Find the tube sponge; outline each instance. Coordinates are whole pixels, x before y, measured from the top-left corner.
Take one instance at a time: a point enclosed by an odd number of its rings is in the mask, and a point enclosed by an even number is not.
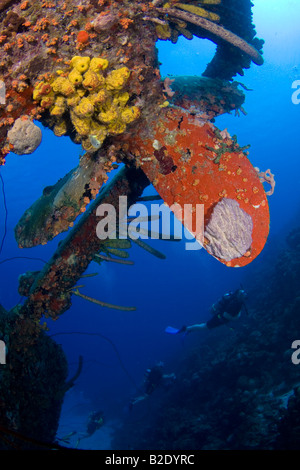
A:
[[[126,130],[126,126],[139,117],[140,111],[137,106],[127,106],[130,97],[129,93],[124,89],[130,76],[130,71],[127,67],[123,67],[105,72],[109,65],[108,60],[100,57],[86,57],[74,56],[71,61],[71,70],[68,74],[61,70],[56,71],[57,76],[47,81],[42,81],[36,84],[33,93],[34,100],[39,102],[43,110],[49,109],[51,117],[55,119],[53,131],[58,137],[75,129],[76,133],[75,140],[82,143],[85,150],[94,151],[100,148],[106,136],[110,134],[121,134]],[[71,121],[72,129],[69,127]]]
[[[82,74],[86,72],[88,70],[90,62],[90,57],[86,57],[74,56],[71,60],[71,64],[73,67],[75,69]]]
[[[109,90],[121,90],[124,86],[126,82],[130,75],[130,70],[126,67],[122,67],[122,68],[114,70],[107,76],[106,81],[106,88]]]

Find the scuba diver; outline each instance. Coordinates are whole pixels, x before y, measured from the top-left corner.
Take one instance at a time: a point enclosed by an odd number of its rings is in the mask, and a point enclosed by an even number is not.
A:
[[[90,413],[88,420],[87,427],[87,436],[85,437],[89,437],[102,427],[104,423],[104,415],[103,411],[97,411],[99,412],[94,412]]]
[[[189,326],[184,326],[179,329],[171,327],[166,328],[165,332],[171,334],[188,333],[199,330],[208,329],[212,329],[222,325],[228,324],[230,321],[238,319],[240,317],[243,307],[248,314],[247,309],[245,303],[245,299],[248,297],[244,289],[239,289],[234,292],[230,292],[223,295],[221,299],[211,306],[210,312],[214,316],[206,322]]]
[[[86,433],[83,436],[79,437],[76,444],[76,449],[78,446],[80,441],[83,439],[91,437],[95,432],[103,426],[104,422],[104,415],[103,411],[98,411],[96,412],[91,412],[88,418]]]
[[[176,378],[175,373],[167,374],[163,374],[163,369],[164,365],[162,361],[153,366],[151,369],[147,369],[145,373],[144,388],[144,393],[141,395],[132,399],[129,405],[130,410],[132,409],[133,405],[145,399],[150,395],[161,385],[168,387]]]

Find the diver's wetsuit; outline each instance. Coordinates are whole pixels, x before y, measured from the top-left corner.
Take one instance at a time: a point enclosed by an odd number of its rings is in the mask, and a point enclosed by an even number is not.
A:
[[[155,366],[149,371],[145,385],[145,392],[148,396],[149,395],[155,390],[162,380],[163,377],[162,368],[158,366]]]
[[[232,318],[238,317],[244,304],[244,302],[238,299],[236,293],[229,293],[224,295],[217,303],[212,306],[212,312],[214,315],[206,324],[207,328],[210,329],[220,326],[229,322],[231,318],[226,318],[223,314],[228,314]]]
[[[88,423],[87,426],[87,436],[90,436],[103,425],[104,421],[104,413],[101,411],[97,412],[93,412],[89,417]]]

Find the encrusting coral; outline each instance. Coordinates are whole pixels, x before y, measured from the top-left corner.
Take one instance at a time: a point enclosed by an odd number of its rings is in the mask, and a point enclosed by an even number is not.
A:
[[[159,38],[163,40],[170,39],[173,43],[177,42],[179,35],[183,35],[188,39],[193,39],[193,34],[189,31],[187,22],[180,18],[180,13],[178,19],[172,18],[168,21],[165,19],[160,23],[156,25],[156,31]],[[192,14],[196,18],[198,17],[205,18],[211,21],[216,22],[220,21],[220,16],[217,14],[197,5],[181,3],[168,2],[163,5],[164,10],[168,10],[168,14],[171,13],[171,16],[176,17],[176,10],[174,10],[172,15],[172,7],[178,8],[180,10],[184,10]],[[211,4],[215,5],[220,3],[220,0],[212,0]],[[201,2],[203,3],[207,4],[207,2]]]
[[[189,5],[175,4],[175,6],[181,5],[178,10],[174,8],[167,8],[166,13],[172,17],[179,18],[179,19],[193,24],[209,32],[233,45],[251,57],[252,61],[258,65],[263,65],[263,59],[261,55],[254,47],[238,36],[230,31],[214,23],[217,19],[216,17],[208,19],[199,14],[199,11],[189,7]],[[188,39],[193,39],[191,33],[187,33],[185,34]],[[158,11],[163,12],[163,8]],[[187,10],[185,11],[180,11],[180,9]],[[183,28],[181,27],[180,31],[182,32]]]
[[[170,1],[165,3],[154,0],[152,3],[156,6],[156,11],[160,16],[153,15],[146,18],[155,23],[158,37],[163,40],[170,40],[175,44],[181,34],[188,39],[192,39],[194,35],[204,38],[203,31],[205,31],[209,38],[220,44],[215,58],[223,60],[222,56],[227,55],[225,45],[231,45],[240,50],[241,53],[247,56],[255,63],[259,65],[263,64],[263,59],[260,53],[262,42],[258,40],[254,40],[254,37],[246,26],[245,19],[249,14],[246,10],[247,6],[246,3],[237,2],[234,0],[204,0],[184,2]],[[210,66],[206,72],[206,76],[216,76]],[[241,68],[236,64],[232,69],[237,66],[235,73],[241,73]],[[236,15],[235,21],[228,21],[229,14],[232,18]],[[239,28],[238,24],[243,23],[244,28]],[[248,68],[247,62],[243,61],[245,68]],[[248,41],[252,35],[251,42]],[[239,33],[243,32],[244,36]],[[221,77],[219,69],[219,77]]]

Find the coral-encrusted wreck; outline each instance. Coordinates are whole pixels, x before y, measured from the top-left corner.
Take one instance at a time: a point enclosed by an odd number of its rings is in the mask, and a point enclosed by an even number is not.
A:
[[[1,391],[10,387],[11,394],[1,392],[0,407],[1,423],[11,430],[20,432],[33,439],[42,436],[45,442],[53,442],[63,396],[66,389],[64,360],[58,361],[57,378],[47,391],[52,399],[46,400],[36,381],[33,392],[30,382],[22,381],[22,393],[16,391],[20,380],[28,374],[40,354],[44,357],[49,348],[54,348],[54,355],[64,355],[54,342],[49,342],[40,326],[41,316],[56,318],[70,307],[75,285],[95,255],[104,250],[104,242],[96,237],[96,207],[104,201],[118,207],[118,197],[126,195],[133,204],[151,182],[167,205],[181,218],[176,208],[190,203],[193,212],[197,204],[204,204],[204,233],[194,233],[191,225],[187,227],[212,255],[228,266],[244,266],[256,258],[263,248],[269,232],[269,214],[266,194],[257,172],[249,161],[247,149],[239,147],[236,137],[217,129],[211,121],[220,114],[243,111],[244,96],[239,83],[231,80],[253,62],[260,66],[263,62],[261,51],[263,42],[255,37],[250,0],[171,1],[83,0],[26,1],[0,1],[0,77],[6,88],[5,104],[0,106],[0,164],[4,164],[10,151],[23,152],[14,130],[16,124],[27,138],[28,121],[39,121],[58,137],[65,135],[82,146],[85,151],[77,166],[52,187],[45,188],[43,194],[25,213],[14,230],[19,246],[26,248],[46,243],[60,233],[74,227],[41,272],[31,275],[26,290],[27,301],[9,313],[1,312],[0,331],[9,345],[8,366],[1,374]],[[181,34],[190,40],[196,36],[214,41],[217,45],[216,54],[201,77],[161,77],[155,45],[158,38],[175,43]],[[126,165],[106,187],[107,175],[120,161]],[[31,132],[36,137],[31,146],[26,142],[24,153],[32,152],[38,144],[37,132]],[[49,368],[54,364],[39,361],[44,382]],[[32,416],[32,408],[44,407],[43,420]],[[229,221],[225,229],[220,209],[225,201],[225,216]],[[246,228],[248,232],[242,244],[235,244]],[[81,212],[86,212],[78,224],[73,224]],[[52,421],[44,426],[47,414],[52,416]],[[33,406],[26,405],[33,394]],[[38,445],[32,441],[27,446]],[[36,425],[30,428],[32,419]]]

